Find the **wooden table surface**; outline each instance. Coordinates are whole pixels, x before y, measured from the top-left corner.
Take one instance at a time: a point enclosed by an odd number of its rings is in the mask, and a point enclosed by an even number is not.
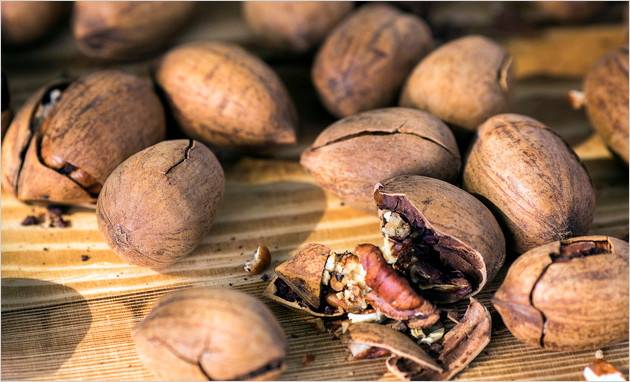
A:
[[[44,213],[45,207],[25,205],[3,191],[1,197],[2,300],[1,305],[2,380],[153,380],[157,378],[140,364],[130,334],[131,328],[145,317],[157,298],[171,291],[192,286],[231,287],[259,297],[269,281],[245,273],[243,266],[259,245],[267,245],[274,259],[266,275],[273,276],[273,267],[288,259],[303,243],[318,242],[337,250],[352,249],[358,242],[382,243],[377,218],[351,209],[320,189],[298,163],[298,157],[323,128],[335,120],[320,107],[309,80],[309,59],[265,57],[288,85],[297,105],[301,122],[299,145],[284,150],[271,157],[236,156],[220,157],[226,173],[225,197],[211,231],[191,255],[160,272],[126,264],[109,249],[99,233],[93,209],[70,208],[68,228],[51,228],[46,224],[21,227],[20,222],[28,215]],[[526,114],[542,120],[566,139],[584,161],[596,187],[597,207],[591,233],[628,239],[628,169],[613,158],[591,128],[583,111],[572,111],[565,100],[566,91],[580,88],[583,71],[603,52],[626,41],[627,26],[597,25],[588,27],[554,27],[534,36],[515,37],[502,41],[521,66],[511,111]],[[288,369],[280,378],[284,380],[356,380],[393,379],[380,359],[348,362],[346,347],[326,333],[318,333],[313,326],[314,319],[265,300],[288,334]],[[519,343],[507,330],[497,328],[489,345],[456,379],[479,380],[580,380],[583,368],[593,360],[594,351],[548,352]],[[2,63],[18,107],[31,92],[62,73],[78,76],[103,67],[116,67],[148,77],[151,60],[125,64],[105,64],[85,58],[77,51],[67,27],[47,43],[26,51],[2,51]],[[226,4],[205,4],[197,18],[174,41],[217,40],[236,42],[257,51],[250,34],[239,15],[238,3]],[[565,64],[549,69],[533,56],[566,45],[580,60],[567,56]],[[628,341],[603,349],[606,359],[628,376]],[[477,297],[486,307],[505,274],[507,268]],[[314,362],[304,365],[300,362],[306,354],[313,354]]]

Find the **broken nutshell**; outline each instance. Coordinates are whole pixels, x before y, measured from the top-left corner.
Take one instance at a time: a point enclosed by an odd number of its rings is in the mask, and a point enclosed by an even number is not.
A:
[[[615,344],[628,339],[629,284],[628,255],[628,243],[615,238],[604,236],[584,236],[550,243],[533,249],[520,256],[511,266],[504,281],[492,300],[494,305],[512,334],[524,343],[550,350],[578,350],[595,349]]]
[[[147,82],[136,76],[113,70],[94,72],[75,81],[58,80],[42,88],[29,98],[15,116],[2,143],[2,187],[22,201],[71,204],[94,203],[106,179],[117,166],[130,156],[146,147],[165,139],[165,116],[159,100]]]
[[[461,158],[454,136],[448,127],[438,119],[428,113],[408,108],[394,107],[368,111],[344,118],[327,127],[301,156],[301,164],[313,177],[319,186],[355,208],[365,211],[375,212],[373,193],[374,184],[381,180],[404,174],[412,174],[423,175],[453,182],[457,179],[461,165]]]
[[[161,378],[169,380],[276,380],[286,368],[287,341],[284,332],[276,319],[271,312],[260,300],[237,290],[201,288],[192,288],[165,295],[159,300],[145,319],[133,328],[133,337],[138,354],[145,367]]]
[[[505,240],[498,224],[489,210],[473,196],[455,186],[440,180],[427,177],[406,175],[385,180],[375,186],[374,197],[378,207],[384,241],[383,248],[386,261],[411,281],[412,285],[430,300],[441,303],[451,303],[476,294],[493,278],[505,261]]]
[[[242,6],[242,12],[246,22],[255,35],[266,45],[281,51],[306,52],[321,42],[326,36],[344,17],[347,13],[351,11],[354,5],[354,1],[303,1],[299,2],[291,1],[243,1]]]
[[[194,250],[210,229],[224,193],[225,181],[222,167],[212,152],[200,142],[192,140],[173,140],[158,143],[132,156],[115,169],[105,183],[97,201],[96,212],[99,230],[107,243],[118,256],[131,264],[155,268],[163,268],[177,261]]]
[[[260,246],[256,250],[252,259],[246,262],[243,269],[251,274],[259,274],[265,271],[271,262],[271,255],[268,248],[264,246]]]
[[[113,1],[76,1],[74,5],[72,28],[75,40],[79,49],[89,57],[120,60],[138,59],[153,53],[164,45],[172,35],[184,25],[192,15],[196,2],[182,1],[173,2]]]
[[[400,105],[427,111],[443,121],[469,131],[474,131],[485,120],[493,115],[507,111],[513,84],[512,58],[499,44],[485,37],[475,35],[465,37],[446,43],[434,51],[419,63],[407,78],[401,94]]]
[[[427,380],[442,381],[451,379],[473,361],[490,342],[492,322],[488,310],[474,298],[471,298],[466,312],[460,322],[446,333],[437,344],[434,351],[434,362],[442,367],[439,370],[421,362],[410,362],[409,358],[394,355],[388,359],[386,363],[387,367],[394,375],[402,380]]]
[[[290,95],[276,73],[260,59],[236,45],[214,42],[194,42],[175,47],[162,58],[155,72],[155,81],[163,92],[179,125],[186,134],[209,145],[228,149],[251,150],[265,152],[281,146],[295,144],[298,119],[296,110]]]
[[[509,248],[520,253],[544,244],[566,238],[585,234],[591,226],[595,210],[595,194],[592,182],[583,163],[567,143],[551,129],[535,119],[516,114],[500,114],[489,119],[481,125],[464,164],[462,187],[482,200],[492,211],[504,230]]]
[[[431,32],[427,24],[415,15],[402,12],[390,4],[380,3],[363,5],[345,18],[328,36],[318,51],[313,63],[312,72],[312,79],[321,101],[330,113],[338,117],[345,117],[364,111],[387,106],[393,102],[405,78],[411,70],[433,47],[433,42]]]

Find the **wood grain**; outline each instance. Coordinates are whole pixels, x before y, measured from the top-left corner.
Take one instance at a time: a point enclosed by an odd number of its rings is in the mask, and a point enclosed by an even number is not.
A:
[[[67,216],[72,225],[66,229],[48,227],[47,222],[36,226],[20,226],[25,216],[45,213],[45,208],[20,203],[4,191],[1,195],[2,359],[1,379],[17,380],[156,380],[154,376],[141,365],[130,336],[131,328],[147,314],[157,298],[171,291],[192,286],[232,287],[260,297],[268,282],[245,273],[243,266],[258,246],[264,244],[270,248],[273,258],[268,275],[273,276],[272,268],[284,261],[303,243],[319,242],[339,250],[352,248],[359,242],[381,243],[377,217],[351,209],[318,188],[297,161],[299,155],[334,118],[323,111],[310,84],[308,59],[292,58],[287,61],[270,60],[296,101],[301,121],[300,139],[297,146],[282,151],[272,158],[227,156],[219,157],[227,175],[225,197],[211,232],[191,255],[160,272],[126,264],[109,249],[100,235],[92,208],[72,208]],[[583,111],[572,111],[564,102],[565,91],[582,86],[579,78],[541,80],[532,78],[517,82],[512,111],[525,113],[546,123],[570,143],[585,162],[596,189],[597,209],[591,233],[626,238],[628,234],[628,170],[611,156],[589,125]],[[347,352],[341,342],[313,328],[314,319],[265,300],[287,333],[289,345],[288,370],[280,377],[284,380],[394,380],[381,359],[346,362]],[[593,352],[549,352],[527,346],[517,341],[507,330],[495,330],[491,343],[457,379],[474,380],[579,380],[584,367],[593,360]],[[80,75],[104,66],[120,68],[147,76],[152,60],[128,64],[104,64],[81,57],[67,29],[45,45],[21,52],[3,52],[3,61],[18,107],[32,91],[62,72]],[[205,4],[205,11],[175,41],[213,39],[248,44],[252,40],[239,15],[238,4]],[[628,341],[603,350],[607,360],[628,376]],[[478,297],[486,306],[506,273],[506,267]],[[314,355],[314,361],[305,366],[300,363],[306,353]]]

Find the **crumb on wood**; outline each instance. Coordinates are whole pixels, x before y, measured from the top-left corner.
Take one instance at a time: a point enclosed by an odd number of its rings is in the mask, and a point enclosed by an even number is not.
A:
[[[81,255],[81,261],[85,262],[85,261],[89,260],[89,256],[87,255]]]
[[[267,281],[269,280],[269,276],[266,274],[264,274],[259,278],[263,281]]]
[[[33,215],[27,215],[21,223],[22,226],[26,226],[37,225],[41,223],[41,220],[37,217]]]
[[[312,354],[308,353],[302,358],[301,363],[304,366],[308,365],[311,363],[315,360],[315,356]]]

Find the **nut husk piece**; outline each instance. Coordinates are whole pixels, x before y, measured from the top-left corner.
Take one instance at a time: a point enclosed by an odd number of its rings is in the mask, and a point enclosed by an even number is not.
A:
[[[437,360],[444,370],[440,371],[431,370],[418,363],[411,363],[406,359],[396,356],[389,358],[386,364],[389,370],[398,378],[405,380],[449,380],[462,370],[475,359],[478,354],[485,348],[490,341],[491,335],[491,317],[487,309],[474,298],[470,298],[470,303],[462,320],[445,335],[442,342],[442,346]]]
[[[2,103],[1,108],[1,116],[0,120],[1,126],[1,136],[3,139],[13,116],[13,103],[4,71],[2,69],[1,76],[1,99]]]
[[[248,25],[255,35],[267,45],[279,50],[298,52],[306,52],[321,42],[326,36],[343,18],[354,6],[354,1],[302,1],[298,2],[292,1],[243,1],[242,6],[242,13]]]
[[[464,166],[462,188],[479,197],[493,212],[504,230],[509,248],[521,253],[546,243],[584,234],[588,231],[593,221],[595,206],[595,195],[592,183],[583,164],[567,143],[552,130],[535,119],[515,114],[501,114],[488,119],[479,129]]]
[[[374,110],[365,112],[339,120],[324,130],[307,150],[301,155],[301,164],[312,175],[319,186],[355,208],[365,211],[375,212],[373,197],[373,189],[375,182],[399,175],[410,174],[424,175],[453,182],[457,179],[461,164],[460,154],[454,136],[448,127],[438,119],[428,113],[408,108],[395,107]]]
[[[611,345],[628,339],[629,307],[628,242],[605,236],[584,236],[550,243],[533,249],[520,256],[510,267],[503,283],[491,300],[511,333],[524,343],[550,350],[576,350],[595,349]]]
[[[155,73],[156,82],[161,87],[179,125],[186,134],[211,146],[263,151],[296,143],[297,113],[289,94],[277,74],[261,60],[238,46],[229,44],[209,42],[196,42],[179,46],[171,50],[162,58]]]
[[[190,140],[173,140],[158,143],[132,156],[115,169],[105,183],[98,199],[96,212],[99,229],[106,242],[119,257],[132,264],[154,268],[166,267],[193,251],[209,231],[223,196],[225,185],[224,173],[220,164],[212,152],[200,142]]]
[[[383,325],[371,323],[357,323],[350,326],[348,330],[342,337],[342,341],[347,344],[360,344],[378,348],[386,349],[398,357],[422,366],[435,372],[443,372],[442,367],[432,358],[423,351],[423,349],[407,336],[396,330]]]
[[[165,295],[159,300],[145,319],[134,328],[132,333],[138,354],[145,367],[161,378],[169,380],[276,380],[286,368],[285,360],[287,351],[287,343],[283,330],[269,309],[260,300],[237,290],[201,288],[192,288]]]
[[[320,309],[316,309],[305,303],[303,299],[298,296],[296,290],[291,290],[289,286],[284,281],[278,277],[274,277],[270,282],[263,293],[263,296],[294,310],[316,317],[327,318],[332,318],[341,316],[347,313],[342,310],[343,309],[335,308],[329,305],[323,306],[320,305]]]
[[[22,201],[52,202],[70,204],[95,202],[102,185],[113,170],[128,157],[148,146],[165,138],[165,117],[161,104],[148,83],[136,76],[113,70],[106,70],[90,74],[71,83],[66,80],[58,80],[44,87],[29,98],[16,115],[8,130],[2,145],[2,187]],[[53,102],[54,94],[60,95],[57,100]]]
[[[59,1],[3,1],[0,6],[1,8],[1,27],[2,43],[8,46],[21,46],[36,42],[50,34],[51,30],[55,27],[64,15],[67,9],[65,2]]]
[[[432,37],[429,27],[417,16],[401,12],[391,5],[385,4],[367,4],[352,13],[330,33],[316,55],[312,70],[312,77],[315,87],[324,106],[335,116],[344,117],[360,112],[390,105],[394,100],[406,76],[411,70],[433,47]]]
[[[588,118],[595,129],[614,153],[618,155],[628,164],[629,158],[629,113],[628,62],[629,58],[627,45],[610,52],[601,57],[589,70],[584,80],[584,93]]]
[[[287,261],[276,267],[275,271],[279,278],[283,280],[298,296],[313,308],[319,308],[321,302],[322,286],[321,281],[326,262],[331,251],[330,248],[320,244],[312,243],[304,246],[299,249],[297,254]]]
[[[510,94],[513,81],[512,60],[508,53],[498,44],[485,37],[473,35],[465,37],[446,43],[431,53],[416,66],[407,79],[401,93],[400,106],[416,108],[428,112],[446,122],[473,132],[485,120],[491,116],[505,111],[509,108]]]
[[[142,58],[160,49],[173,34],[183,26],[193,13],[195,2],[180,1],[174,2],[150,1],[76,1],[74,5],[74,11],[72,25],[74,37],[80,50],[89,57],[105,59],[126,60]]]
[[[493,279],[505,260],[505,240],[498,224],[489,210],[473,196],[455,186],[440,180],[421,176],[407,175],[384,180],[376,185],[374,195],[383,224],[386,224],[383,215],[386,211],[395,212],[405,217],[413,229],[421,231],[420,240],[429,240],[424,244],[430,246],[439,253],[440,261],[461,272],[473,287],[471,293],[453,300],[447,295],[442,297],[442,302],[453,302],[459,299],[477,294],[487,283]]]

